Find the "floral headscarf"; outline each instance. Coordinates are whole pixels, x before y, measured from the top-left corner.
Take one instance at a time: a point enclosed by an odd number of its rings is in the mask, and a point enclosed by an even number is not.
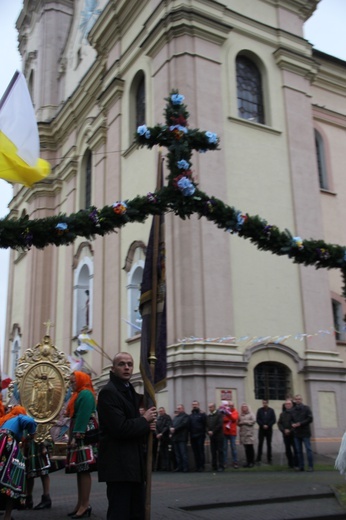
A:
[[[76,389],[72,395],[67,405],[66,411],[66,415],[72,418],[74,413],[75,402],[79,394],[83,390],[88,390],[92,392],[95,398],[95,392],[92,384],[91,377],[87,374],[80,371],[76,371],[72,373],[76,379]]]
[[[0,418],[0,427],[7,421],[12,418],[21,414],[22,415],[27,415],[26,409],[23,407],[19,405],[16,405],[6,414]]]

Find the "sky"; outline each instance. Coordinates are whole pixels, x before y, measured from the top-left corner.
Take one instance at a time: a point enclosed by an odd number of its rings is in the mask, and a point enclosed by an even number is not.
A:
[[[320,0],[317,9],[309,20],[305,23],[304,37],[317,49],[346,61],[346,39],[344,31],[346,16],[346,0]],[[17,32],[15,28],[15,23],[19,15],[24,0],[0,0],[1,15],[0,20],[0,99],[16,70],[21,70],[21,61],[18,49]],[[8,273],[9,251],[0,248],[0,350],[4,344]],[[12,194],[12,186],[5,181],[0,179],[0,219],[8,215],[8,207]]]

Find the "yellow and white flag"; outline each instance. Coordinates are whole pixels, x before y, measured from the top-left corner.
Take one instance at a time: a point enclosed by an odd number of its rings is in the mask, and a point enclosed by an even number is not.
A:
[[[36,182],[40,181],[50,174],[50,166],[48,162],[39,158],[40,145],[37,124],[31,99],[24,75],[22,73],[16,72],[9,85],[0,102],[0,178],[1,178],[13,183],[20,183],[26,186],[30,186]]]

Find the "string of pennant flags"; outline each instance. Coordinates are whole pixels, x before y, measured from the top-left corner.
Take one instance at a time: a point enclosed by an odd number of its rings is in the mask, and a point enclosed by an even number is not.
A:
[[[245,343],[249,346],[254,346],[260,344],[268,345],[269,344],[274,344],[276,345],[285,343],[289,339],[297,341],[303,341],[305,338],[310,339],[317,336],[323,336],[340,334],[341,332],[332,327],[328,329],[321,329],[313,333],[301,333],[270,336],[272,335],[262,336],[253,336],[247,335],[239,337],[230,336],[212,337],[207,338],[195,336],[186,337],[182,339],[178,339],[178,343],[185,344],[198,342],[211,343],[219,343],[232,344],[236,345]],[[344,326],[342,332],[346,331],[346,326]]]
[[[308,340],[318,336],[323,337],[342,333],[346,331],[346,325],[339,331],[332,327],[325,329],[320,329],[313,333],[303,333],[301,332],[293,334],[257,336],[248,335],[237,337],[231,335],[205,338],[200,336],[191,336],[176,340],[179,344],[190,344],[198,342],[205,343],[215,343],[235,345],[245,345],[246,347],[255,346],[260,344],[267,345],[271,344],[276,345],[282,344],[289,340],[299,341]],[[94,340],[92,339],[90,335],[85,333],[78,336],[79,345],[75,352],[76,357],[69,356],[70,365],[81,367],[84,363],[82,356],[88,351],[95,351],[106,357],[110,360],[109,356],[105,352],[103,348]],[[128,320],[123,319],[127,324],[132,325]]]

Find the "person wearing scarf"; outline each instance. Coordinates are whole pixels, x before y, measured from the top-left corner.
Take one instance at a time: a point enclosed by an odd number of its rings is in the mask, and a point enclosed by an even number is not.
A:
[[[84,440],[85,434],[96,411],[96,402],[95,393],[90,376],[82,371],[74,371],[70,377],[70,383],[73,393],[68,403],[66,410],[66,415],[71,418],[69,437],[69,442],[66,465],[66,473],[77,473],[77,481],[78,495],[76,507],[69,515],[74,519],[89,517],[92,509],[89,503],[89,499],[91,490],[91,477],[90,472],[97,469],[96,459],[97,455],[97,450],[96,445],[87,444]]]
[[[24,457],[20,449],[19,444],[24,436],[24,432],[30,436],[34,436],[37,425],[33,418],[29,417],[24,407],[17,405],[12,408],[9,412],[0,418],[0,458],[2,463],[0,467],[0,503],[1,509],[5,509],[4,520],[11,520],[11,514],[14,506],[25,502],[26,492],[26,481],[25,462]]]

